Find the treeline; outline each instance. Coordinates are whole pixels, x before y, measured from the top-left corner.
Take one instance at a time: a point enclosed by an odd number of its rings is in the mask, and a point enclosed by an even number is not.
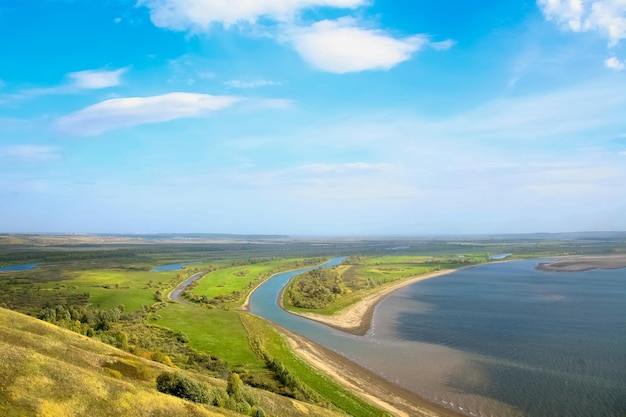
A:
[[[344,294],[350,291],[346,286],[341,275],[336,267],[332,268],[316,269],[294,277],[286,293],[289,301],[293,306],[302,308],[313,309],[323,309],[335,300],[339,295]]]
[[[54,262],[80,260],[97,259],[123,258],[125,259],[139,257],[137,250],[131,249],[117,249],[115,250],[76,251],[62,252],[41,251],[33,252],[24,252],[4,254],[0,255],[0,263],[36,261],[45,262]]]

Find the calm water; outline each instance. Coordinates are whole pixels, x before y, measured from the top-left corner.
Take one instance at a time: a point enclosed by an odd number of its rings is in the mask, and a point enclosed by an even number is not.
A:
[[[37,266],[37,264],[24,264],[20,265],[15,265],[3,267],[0,267],[0,272],[1,272],[22,271],[35,269]]]
[[[372,370],[430,400],[469,415],[506,417],[515,416],[626,417],[626,270],[551,273],[536,271],[536,260],[484,265],[418,283],[395,292],[377,307],[371,332],[363,337],[350,336],[310,321],[285,313],[274,305],[277,291],[291,278],[290,274],[281,274],[253,295],[252,311],[333,349]]]
[[[200,262],[185,262],[187,263],[182,263],[168,264],[155,267],[152,270],[152,272],[160,272],[175,271],[182,270],[183,266],[198,263]]]

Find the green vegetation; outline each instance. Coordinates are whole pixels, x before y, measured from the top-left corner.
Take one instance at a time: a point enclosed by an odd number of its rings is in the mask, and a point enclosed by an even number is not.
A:
[[[162,372],[156,379],[157,390],[161,392],[198,403],[209,403],[209,389],[195,380],[178,373],[170,372]]]
[[[71,416],[88,415],[92,417],[134,416],[179,416],[208,417],[249,415],[296,416],[330,417],[342,415],[330,410],[248,387],[241,388],[246,407],[229,400],[226,381],[209,377],[202,373],[177,369],[127,353],[97,341],[18,313],[0,308],[0,387],[0,415],[9,417],[36,416]],[[194,382],[183,389],[192,394],[197,387],[206,390],[207,403],[191,402],[157,391],[157,379],[164,374],[176,373],[182,381]]]
[[[484,262],[487,257],[483,254],[467,254],[463,255],[427,257],[421,256],[385,256],[369,258],[361,255],[354,255],[347,257],[341,265],[331,268],[310,271],[294,277],[283,293],[283,303],[286,307],[295,311],[313,311],[317,313],[330,315],[354,303],[385,286],[410,278],[440,271]]]
[[[307,397],[311,400],[332,406],[354,416],[381,416],[385,414],[343,387],[327,376],[319,372],[294,354],[284,337],[262,319],[248,314],[242,316],[242,320],[251,337],[251,341],[256,351],[264,357],[270,367],[278,370],[279,377],[287,388],[291,390],[291,396],[303,398]]]
[[[331,314],[386,286],[414,276],[488,261],[489,254],[513,253],[512,259],[580,254],[618,253],[626,251],[626,235],[583,236],[561,240],[549,235],[475,240],[457,239],[443,240],[429,239],[296,241],[234,238],[229,242],[195,241],[196,237],[163,242],[172,237],[128,238],[17,236],[0,235],[0,265],[39,262],[38,269],[0,273],[0,305],[52,322],[57,327],[0,309],[0,416],[63,415],[172,415],[333,416],[339,411],[358,416],[379,416],[383,413],[311,367],[292,352],[283,336],[261,319],[236,310],[254,287],[274,273],[319,264],[332,255],[348,255],[343,265],[302,275],[293,280],[283,297],[291,309]],[[197,304],[167,302],[167,295],[176,285],[196,272],[205,274],[185,296]],[[182,271],[151,272],[156,265],[194,261]],[[172,395],[158,393],[157,386]]]
[[[219,357],[227,362],[232,369],[243,369],[258,370],[264,368],[264,362],[251,350],[247,333],[241,322],[240,315],[237,311],[227,311],[215,309],[203,309],[193,305],[172,303],[156,313],[150,314],[150,322],[166,327],[173,330],[183,332],[188,338],[190,344],[195,350]]]
[[[249,293],[259,284],[276,273],[321,264],[328,258],[290,259],[275,258],[270,260],[262,259],[252,259],[248,261],[235,261],[233,266],[209,272],[201,279],[195,282],[185,291],[184,296],[189,300],[213,307],[218,306],[237,306],[242,304]]]

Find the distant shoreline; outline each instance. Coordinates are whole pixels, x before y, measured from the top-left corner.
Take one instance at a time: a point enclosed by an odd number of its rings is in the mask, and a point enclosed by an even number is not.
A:
[[[538,270],[549,272],[581,272],[596,269],[617,269],[626,268],[626,254],[622,254],[618,255],[599,255],[595,256],[579,255],[568,256],[560,258],[553,262],[541,263],[536,266]]]

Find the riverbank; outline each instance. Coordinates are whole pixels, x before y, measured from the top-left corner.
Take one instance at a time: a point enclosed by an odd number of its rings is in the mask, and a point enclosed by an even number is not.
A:
[[[337,313],[331,316],[327,316],[313,313],[302,313],[285,310],[290,313],[298,315],[308,319],[316,321],[341,331],[360,336],[365,335],[371,326],[374,312],[376,305],[391,293],[399,289],[421,281],[449,274],[459,269],[450,269],[424,275],[418,276],[387,286],[372,294],[365,297],[356,303]],[[279,305],[284,309],[281,292],[279,296]]]
[[[621,254],[619,255],[605,255],[589,256],[579,255],[563,257],[552,262],[538,264],[537,269],[550,272],[575,272],[586,271],[594,269],[615,269],[626,268],[626,255]]]
[[[274,325],[281,334],[285,337],[293,351],[303,360],[312,366],[335,380],[357,395],[379,408],[396,417],[463,417],[463,415],[427,401],[416,394],[388,381],[382,377],[362,367],[339,354],[279,326]]]

